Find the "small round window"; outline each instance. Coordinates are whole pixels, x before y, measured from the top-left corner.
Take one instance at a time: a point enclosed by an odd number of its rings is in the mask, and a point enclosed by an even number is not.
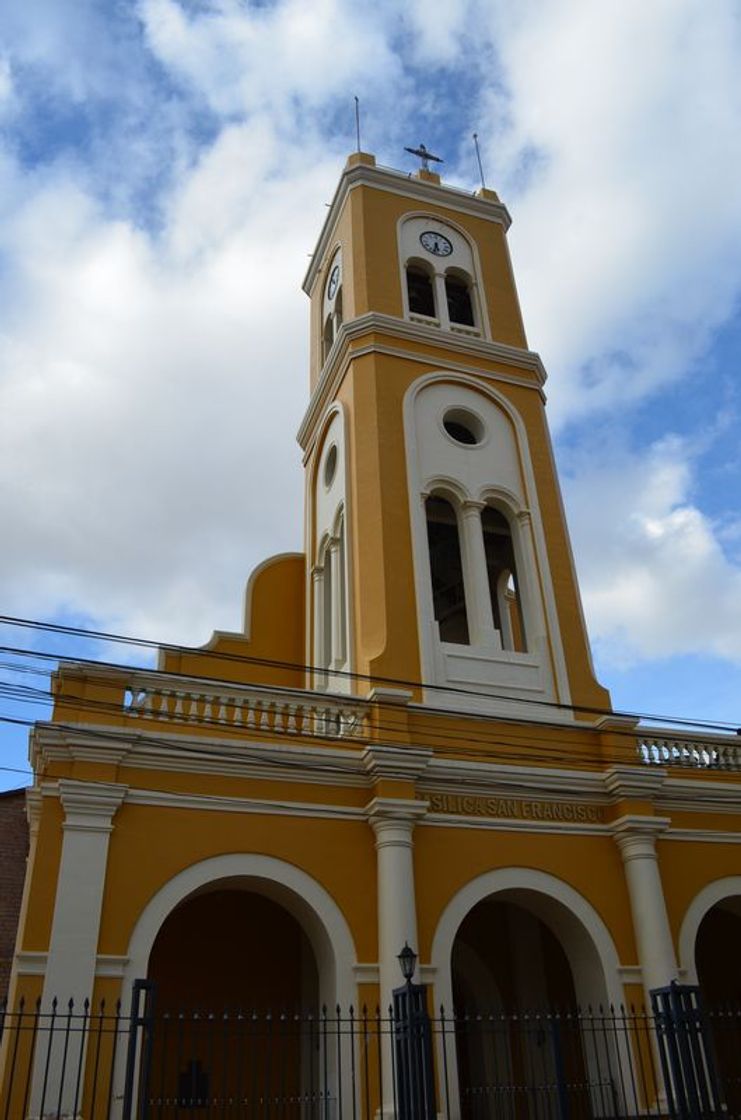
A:
[[[333,444],[330,448],[325,459],[324,472],[324,483],[327,488],[331,486],[335,476],[337,465],[337,447]]]
[[[443,416],[443,426],[447,434],[457,443],[470,446],[474,446],[482,442],[485,432],[483,422],[476,414],[465,409],[449,409]]]

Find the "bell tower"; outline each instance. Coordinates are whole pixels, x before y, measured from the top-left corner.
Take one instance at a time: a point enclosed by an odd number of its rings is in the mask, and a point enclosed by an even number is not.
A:
[[[376,166],[374,156],[358,152],[347,161],[303,285],[311,301],[311,400],[299,434],[306,465],[307,659],[316,669],[312,687],[367,693],[370,679],[411,689],[415,698],[434,705],[514,717],[572,719],[572,708],[609,707],[609,695],[595,682],[545,413],[545,372],[539,356],[528,349],[506,239],[511,217],[493,190],[472,194],[441,184],[438,174],[422,170],[411,176]]]

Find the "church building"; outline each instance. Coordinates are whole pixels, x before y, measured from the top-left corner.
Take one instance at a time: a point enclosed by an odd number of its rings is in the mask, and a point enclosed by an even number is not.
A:
[[[309,398],[298,436],[305,468],[304,551],[268,558],[248,579],[241,632],[217,632],[203,649],[164,650],[152,671],[63,662],[54,676],[54,714],[30,735],[33,786],[27,791],[30,849],[8,1000],[11,1021],[0,1051],[3,1119],[165,1117],[448,1118],[665,1115],[656,1044],[623,1009],[651,1007],[651,993],[672,984],[698,986],[708,1007],[741,995],[741,738],[644,726],[612,711],[608,693],[595,679],[546,415],[544,365],[527,341],[507,244],[510,215],[494,191],[454,189],[426,168],[407,176],[358,151],[347,160],[303,283],[310,306]],[[404,985],[399,956],[406,945],[417,955],[412,991],[421,991],[432,1034],[424,1111],[401,1107],[399,1072],[405,1059],[390,1025]],[[228,1015],[261,1044],[262,1088],[247,1088],[254,1067],[232,1054]],[[722,1038],[715,1059],[727,1099],[735,1098]],[[594,1016],[610,1016],[612,1036],[599,1050]],[[269,1039],[284,1038],[280,1060],[257,1027],[270,1017]]]

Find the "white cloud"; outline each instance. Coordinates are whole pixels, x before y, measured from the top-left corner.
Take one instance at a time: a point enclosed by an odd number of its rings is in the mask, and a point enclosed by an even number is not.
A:
[[[294,434],[307,398],[307,307],[299,285],[352,131],[352,94],[362,95],[365,127],[382,162],[398,162],[402,127],[416,141],[420,107],[450,140],[476,121],[490,181],[511,205],[515,221],[511,238],[529,335],[552,373],[550,418],[560,424],[608,408],[625,424],[633,404],[687,371],[735,305],[741,283],[739,16],[730,0],[605,1],[463,0],[442,5],[285,0],[263,7],[223,0],[187,5],[171,0],[141,0],[124,19],[87,0],[71,9],[43,0],[39,21],[17,4],[9,21],[6,84],[14,107],[42,117],[48,96],[86,110],[58,140],[63,155],[20,163],[12,134],[0,154],[0,295],[0,469],[13,483],[0,490],[0,524],[7,527],[0,562],[5,610],[38,615],[78,611],[106,626],[182,641],[202,641],[213,628],[239,625],[241,587],[251,567],[273,551],[300,546],[301,469]],[[733,546],[734,522],[716,526],[704,515],[695,485],[701,465],[677,442],[658,442],[651,456],[612,461],[601,447],[569,488],[592,631],[623,658],[645,658],[692,648],[738,659],[738,571],[722,549]],[[458,84],[479,80],[479,102],[457,95]],[[74,124],[84,120],[86,141],[76,146]]]
[[[506,93],[493,86],[483,96],[485,118],[491,122],[487,147],[496,160],[496,178],[518,193],[511,239],[530,339],[559,381],[550,418],[560,421],[637,399],[682,374],[707,345],[712,332],[729,317],[741,291],[741,193],[729,186],[741,176],[741,86],[737,79],[741,53],[741,21],[737,7],[728,0],[709,6],[700,2],[616,0],[597,5],[566,0],[541,0],[537,3],[496,6],[493,25]],[[536,168],[528,181],[527,160]]]
[[[711,653],[741,664],[741,565],[730,560],[722,545],[725,526],[713,524],[691,501],[697,472],[693,453],[685,441],[670,437],[662,440],[642,454],[624,452],[606,456],[601,463],[582,464],[577,476],[567,479],[566,491],[588,624],[606,662],[624,666],[654,658],[687,653]]]
[[[302,171],[300,209],[295,180],[273,181],[270,190],[244,173],[244,153],[255,139],[248,128],[226,132],[171,199],[169,226],[155,239],[127,223],[106,221],[92,201],[61,180],[47,185],[27,199],[5,244],[15,259],[18,297],[0,346],[0,471],[15,484],[0,491],[0,521],[15,528],[0,554],[5,610],[36,614],[81,610],[108,625],[166,638],[201,642],[215,626],[239,626],[241,587],[251,567],[272,551],[300,546],[301,468],[294,436],[306,399],[306,305],[298,285],[335,170],[315,152],[311,171]]]

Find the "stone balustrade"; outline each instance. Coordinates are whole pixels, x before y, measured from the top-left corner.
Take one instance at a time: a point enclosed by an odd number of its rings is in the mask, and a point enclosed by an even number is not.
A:
[[[210,685],[200,680],[191,684],[181,678],[170,678],[157,674],[139,674],[128,682],[124,697],[124,710],[133,717],[193,726],[210,727],[216,735],[223,729],[243,729],[251,732],[297,736],[366,739],[369,733],[368,707],[361,702],[299,690],[250,688],[221,684]]]
[[[655,731],[650,734],[639,735],[637,741],[637,749],[640,760],[649,765],[723,771],[741,771],[741,737],[702,736],[680,737],[674,732]]]

